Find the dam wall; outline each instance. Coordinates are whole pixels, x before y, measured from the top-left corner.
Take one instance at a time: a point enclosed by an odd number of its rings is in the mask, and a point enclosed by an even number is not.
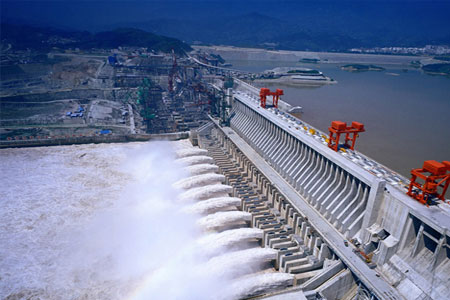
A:
[[[300,236],[302,242],[314,249],[312,241],[318,238],[318,245],[326,245],[329,252],[327,258],[338,257],[348,270],[378,299],[445,299],[450,292],[450,205],[444,202],[428,207],[421,204],[405,194],[409,180],[355,150],[335,152],[328,148],[325,135],[309,125],[280,110],[274,109],[264,109],[259,106],[258,96],[247,87],[235,93],[233,102],[229,127],[221,127],[217,121],[207,132],[238,162],[242,172],[249,174],[252,181],[267,198],[269,205],[280,212],[279,219],[292,228],[289,237]]]
[[[231,128],[238,132],[274,169],[312,205],[339,230],[348,238],[353,238],[360,230],[365,217],[371,217],[364,212],[370,196],[372,203],[378,189],[372,187],[379,187],[374,176],[359,176],[353,169],[348,167],[339,160],[331,160],[321,153],[320,148],[314,147],[314,143],[305,143],[296,138],[263,116],[257,113],[241,102],[236,101],[236,115],[231,122]]]

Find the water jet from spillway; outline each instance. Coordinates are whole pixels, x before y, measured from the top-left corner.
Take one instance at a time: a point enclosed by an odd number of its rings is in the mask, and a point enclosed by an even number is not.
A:
[[[217,184],[223,183],[225,180],[225,176],[220,174],[203,174],[201,175],[197,175],[182,179],[173,184],[174,189],[175,188],[182,189],[189,189],[208,185]]]
[[[252,248],[233,252],[214,257],[209,260],[206,265],[207,269],[216,274],[220,277],[224,276],[234,278],[241,275],[253,273],[261,270],[265,263],[275,260],[277,255],[277,250],[270,248],[262,248],[256,247]]]
[[[220,233],[214,233],[201,238],[198,240],[198,244],[205,249],[204,253],[211,255],[218,252],[230,247],[234,246],[245,241],[258,240],[262,239],[263,235],[263,230],[256,228],[238,228],[224,231]]]
[[[197,223],[200,227],[206,230],[210,230],[228,225],[229,226],[238,223],[248,222],[251,221],[252,214],[247,212],[237,211],[228,211],[224,212],[218,212],[204,217],[198,220]]]
[[[254,274],[242,277],[234,280],[229,288],[233,295],[232,296],[237,299],[248,298],[263,294],[269,292],[267,291],[273,292],[277,290],[286,288],[293,285],[294,275],[286,273],[276,272],[269,272],[263,273],[254,275]],[[228,298],[232,295],[227,295]]]
[[[189,166],[201,164],[210,164],[214,163],[214,159],[208,156],[201,155],[199,156],[193,156],[176,159],[175,162],[179,164]]]
[[[241,198],[231,197],[219,197],[217,198],[213,198],[206,200],[201,201],[191,205],[191,206],[186,207],[184,211],[188,213],[195,213],[200,214],[229,207],[235,207],[240,206],[241,202]]]
[[[214,173],[218,172],[219,169],[218,166],[211,164],[196,164],[198,165],[194,165],[186,167],[183,169],[186,171],[191,175],[198,175],[210,173]]]
[[[193,156],[202,156],[207,155],[208,151],[204,149],[188,148],[184,149],[182,149],[175,151],[175,154],[176,158],[181,158]]]
[[[215,197],[228,196],[232,191],[232,187],[227,185],[216,184],[214,185],[210,185],[191,189],[186,191],[179,195],[179,200],[184,201],[202,200]]]

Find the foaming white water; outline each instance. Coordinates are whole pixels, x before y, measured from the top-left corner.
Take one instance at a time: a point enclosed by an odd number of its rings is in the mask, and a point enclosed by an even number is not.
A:
[[[227,225],[230,225],[237,222],[251,221],[251,217],[252,217],[251,213],[240,211],[227,211],[225,212],[217,212],[213,214],[208,215],[202,218],[197,220],[197,224],[201,227],[206,230],[210,230],[216,228]]]
[[[188,157],[180,158],[176,160],[176,163],[178,163],[181,165],[185,165],[187,166],[201,164],[210,164],[214,163],[214,159],[208,156],[201,155],[199,156],[192,156]]]
[[[254,239],[262,239],[263,235],[263,230],[256,228],[239,228],[237,229],[227,230],[220,233],[216,233],[210,234],[199,239],[198,242],[199,245],[204,248],[208,255],[214,254],[224,250],[224,249],[235,245],[244,241],[248,241]]]
[[[196,252],[196,241],[201,235],[196,224],[196,216],[182,213],[183,203],[177,202],[178,192],[170,186],[185,176],[179,164],[175,162],[172,143],[142,143],[89,145],[0,150],[0,205],[0,298],[51,299],[215,299],[216,291],[228,284],[211,272],[194,272],[207,258]],[[189,148],[184,144],[179,148]]]
[[[219,169],[218,166],[211,164],[200,164],[196,165],[190,166],[184,168],[185,171],[192,175],[197,175],[209,173],[214,173],[218,172]]]
[[[173,187],[180,189],[189,189],[202,186],[214,184],[219,184],[224,182],[225,180],[225,176],[220,174],[203,174],[201,175],[197,175],[193,176],[180,180],[173,184]]]
[[[223,196],[228,196],[228,194],[232,192],[232,187],[227,185],[217,184],[213,184],[215,185],[210,185],[201,187],[193,188],[182,193],[178,198],[182,201],[188,201],[208,199],[209,198]]]
[[[277,250],[270,248],[262,248],[257,247],[233,252],[214,257],[209,260],[206,265],[209,270],[215,274],[222,277],[233,277],[251,273],[258,271],[261,265],[268,261],[276,259],[277,254]]]
[[[184,148],[186,149],[181,149],[176,151],[175,154],[177,158],[181,158],[193,156],[203,155],[207,155],[208,151],[204,149],[192,148]]]
[[[130,175],[120,171],[118,166],[125,156],[124,149],[113,145],[103,148],[91,145],[81,146],[47,147],[24,149],[8,149],[0,150],[0,180],[2,184],[0,188],[0,298],[11,295],[24,294],[24,299],[32,296],[50,299],[60,299],[65,295],[70,294],[75,296],[88,295],[96,296],[96,291],[88,292],[89,287],[85,283],[86,276],[80,276],[84,270],[91,276],[97,272],[85,270],[79,263],[86,262],[96,265],[91,253],[86,253],[86,259],[82,261],[63,260],[67,256],[84,249],[83,237],[78,234],[81,228],[94,219],[98,211],[111,207],[119,199],[118,195],[124,188],[116,182],[130,182]],[[121,295],[120,281],[116,286],[110,286],[111,290]],[[97,285],[100,281],[93,278],[92,282]]]
[[[227,298],[231,296],[237,299],[246,298],[258,295],[265,293],[269,291],[275,291],[279,289],[288,287],[293,285],[294,275],[292,274],[277,272],[272,272],[270,273],[265,273],[253,275],[248,275],[240,278],[236,280],[228,287],[231,292],[232,290],[232,295],[227,295]]]
[[[241,200],[240,198],[232,197],[219,197],[217,198],[213,198],[195,203],[187,207],[186,207],[184,211],[188,213],[192,213],[201,214],[210,211],[234,206],[235,207],[240,205],[241,204]]]

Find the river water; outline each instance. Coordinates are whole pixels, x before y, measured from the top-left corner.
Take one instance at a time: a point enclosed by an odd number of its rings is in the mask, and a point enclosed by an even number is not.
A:
[[[84,145],[9,149],[0,150],[0,263],[0,299],[125,299],[139,289],[141,280],[171,254],[169,246],[177,239],[190,236],[189,230],[180,229],[179,233],[162,238],[161,228],[166,222],[166,213],[175,194],[172,189],[161,189],[160,186],[168,186],[183,174],[174,167],[171,147],[166,144],[130,143],[120,144]],[[153,260],[157,253],[160,260]]]
[[[161,142],[62,146],[9,149],[0,149],[0,291],[0,299],[14,300],[43,299],[59,300],[74,299],[131,299],[136,300],[159,299],[237,299],[270,286],[259,277],[246,279],[240,290],[229,289],[236,284],[236,275],[245,276],[265,270],[267,260],[273,259],[273,249],[261,249],[253,240],[260,236],[247,232],[249,228],[225,232],[220,245],[201,242],[217,233],[210,230],[205,231],[201,223],[213,228],[217,223],[225,230],[237,220],[248,219],[248,213],[237,211],[236,203],[223,207],[226,212],[204,212],[200,215],[187,209],[205,196],[215,197],[224,177],[216,174],[194,175],[218,171],[207,164],[195,164],[196,168],[186,168],[187,158],[175,159],[181,154],[192,153],[193,147],[188,140],[173,142]],[[271,278],[275,285],[292,285],[292,275],[286,274],[273,275],[271,271],[262,278]],[[229,187],[225,187],[217,196],[224,200]],[[257,258],[246,262],[247,256]],[[224,259],[213,260],[216,256]],[[197,158],[197,163],[205,161]]]
[[[259,72],[277,67],[302,67],[318,69],[339,83],[317,87],[293,86],[284,86],[273,84],[264,84],[270,88],[282,88],[284,92],[283,100],[295,106],[302,106],[304,111],[300,119],[327,133],[331,120],[339,120],[347,122],[358,121],[365,124],[366,132],[362,133],[356,143],[356,149],[409,178],[411,168],[421,167],[424,160],[450,160],[450,78],[425,74],[419,70],[400,64],[385,65],[380,62],[376,64],[387,69],[381,72],[371,72],[352,73],[339,69],[344,64],[330,63],[313,64],[266,61],[249,61],[227,60],[233,64],[233,68],[248,71]]]
[[[183,288],[184,284],[173,286],[173,281],[191,282],[184,279],[184,274],[191,271],[198,261],[189,248],[199,235],[194,217],[177,213],[181,206],[175,201],[179,192],[170,186],[185,175],[180,165],[175,163],[174,149],[189,142],[164,142],[87,145],[9,149],[0,150],[0,258],[0,299],[173,299],[180,298],[203,299],[209,295],[207,286],[215,283],[197,276],[190,289]],[[176,262],[176,269],[170,266]]]

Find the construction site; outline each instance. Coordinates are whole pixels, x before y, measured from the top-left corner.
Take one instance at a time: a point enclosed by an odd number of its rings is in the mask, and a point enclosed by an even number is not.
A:
[[[2,52],[2,73],[0,102],[1,142],[36,140],[43,140],[56,138],[103,135],[162,134],[188,131],[192,128],[197,128],[207,121],[207,114],[220,95],[206,85],[214,76],[185,57],[176,57],[174,53],[168,54],[155,54],[139,48],[129,48],[100,53],[51,53],[34,56],[30,53],[22,52]]]

